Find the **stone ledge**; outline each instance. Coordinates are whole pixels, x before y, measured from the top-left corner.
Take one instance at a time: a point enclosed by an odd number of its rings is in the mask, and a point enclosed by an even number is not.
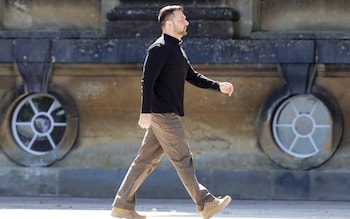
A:
[[[261,32],[257,31],[259,32],[253,32],[250,36],[251,39],[264,40],[262,39],[275,40],[287,39],[292,40],[349,40],[350,38],[350,33],[345,31],[269,31]]]
[[[236,63],[244,64],[257,63],[303,63],[344,64],[350,64],[350,42],[347,40],[243,40],[221,39],[197,38],[189,38],[184,40],[183,45],[192,64],[199,63],[231,64]],[[123,39],[52,39],[51,53],[54,58],[54,62],[60,63],[142,63],[144,58],[147,47],[155,40],[150,38],[126,38]],[[0,63],[14,62],[13,51],[13,40],[0,40]],[[315,56],[316,50],[318,52],[317,61]]]
[[[135,21],[127,20],[120,20],[112,22],[106,22],[106,38],[143,38],[147,37],[154,38],[158,37],[161,33],[159,25],[157,22],[151,21],[133,20]],[[214,21],[210,20],[203,22],[204,21],[193,20],[188,29],[188,36],[192,38],[206,38],[227,39],[231,39],[234,33],[233,25],[231,21]]]
[[[344,183],[350,181],[350,172],[346,171],[321,171],[316,170],[308,171],[274,170],[229,170],[225,171],[221,170],[197,170],[198,180],[216,195],[230,194],[235,199],[261,199],[284,200],[327,200],[350,201],[350,195],[348,192],[350,188],[348,184]],[[22,168],[4,168],[0,170],[0,176],[2,180],[0,187],[0,196],[61,196],[84,197],[114,197],[115,194],[125,175],[127,170],[111,169],[57,168]],[[148,177],[138,192],[138,197],[143,198],[189,198],[174,169],[158,169]]]
[[[28,39],[82,39],[97,39],[102,38],[103,34],[101,30],[58,30],[51,29],[53,30],[47,30],[43,29],[35,30],[31,29],[33,30],[0,30],[0,40],[5,39],[3,40]]]
[[[190,6],[186,6],[184,12],[189,20],[218,20],[239,21],[239,13],[233,9],[228,7],[208,7]],[[116,7],[106,14],[107,19],[111,21],[124,20],[150,20],[156,23],[159,10],[159,7],[152,7],[148,8],[140,7],[131,7],[124,6],[120,7]]]
[[[309,54],[313,52],[312,41],[280,41],[258,40],[231,40],[200,38],[191,38],[184,40],[183,45],[190,59],[194,63],[276,63],[280,61],[290,62],[295,60],[284,60],[278,59],[278,55],[286,48],[280,45],[293,45],[292,49],[302,48],[302,56],[296,59],[300,62],[313,62],[313,56]],[[147,47],[155,40],[148,38],[140,38],[138,39],[112,39],[108,40],[100,39],[84,39],[80,40],[64,39],[52,40],[52,49],[51,53],[57,63],[142,63],[144,58]],[[0,52],[0,62],[9,62],[14,61],[12,49],[13,40],[0,40],[0,47],[5,49]],[[293,56],[284,56],[289,59]]]

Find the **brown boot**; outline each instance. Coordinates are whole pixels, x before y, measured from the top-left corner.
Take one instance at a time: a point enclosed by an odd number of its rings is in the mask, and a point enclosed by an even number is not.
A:
[[[114,207],[112,209],[111,216],[119,218],[130,219],[146,219],[147,217],[143,215],[139,215],[135,210],[130,210]]]
[[[208,219],[222,210],[231,202],[231,197],[227,195],[223,198],[216,198],[213,200],[209,202],[205,202],[204,204],[204,208],[203,209],[200,213],[203,219]]]

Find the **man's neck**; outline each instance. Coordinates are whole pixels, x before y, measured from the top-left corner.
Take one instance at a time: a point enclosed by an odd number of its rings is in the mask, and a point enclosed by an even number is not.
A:
[[[182,36],[179,36],[173,33],[174,32],[164,31],[163,29],[163,34],[166,34],[170,36],[179,40],[180,42],[182,40]]]

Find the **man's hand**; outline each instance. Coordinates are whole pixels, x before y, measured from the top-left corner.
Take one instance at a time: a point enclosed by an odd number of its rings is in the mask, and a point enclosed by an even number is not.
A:
[[[230,96],[231,96],[234,90],[234,89],[233,85],[229,82],[219,82],[220,91],[223,93],[228,94]]]
[[[151,126],[152,118],[152,114],[150,113],[141,113],[139,119],[138,124],[141,128],[146,129],[147,129]]]

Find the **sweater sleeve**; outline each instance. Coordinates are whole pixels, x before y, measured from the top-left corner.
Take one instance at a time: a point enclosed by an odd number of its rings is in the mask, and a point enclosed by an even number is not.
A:
[[[190,63],[188,62],[189,67],[188,70],[186,80],[190,83],[198,87],[207,89],[211,89],[215,90],[220,91],[219,84],[218,82],[211,79],[195,71]]]
[[[151,113],[152,111],[152,96],[155,82],[157,78],[163,67],[166,57],[166,56],[164,48],[160,45],[158,45],[149,50],[147,56],[146,56],[143,68],[143,74],[141,82],[142,83],[141,92],[141,112],[144,113]]]

